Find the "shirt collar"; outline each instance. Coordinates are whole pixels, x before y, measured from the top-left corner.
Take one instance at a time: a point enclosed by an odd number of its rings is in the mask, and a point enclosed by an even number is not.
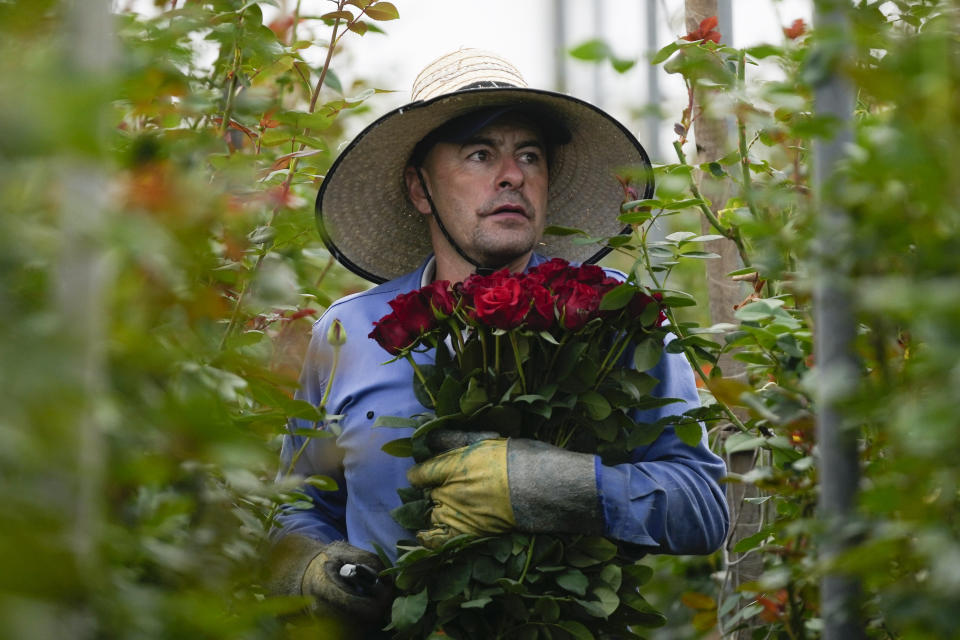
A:
[[[436,262],[435,257],[432,253],[427,259],[422,270],[420,282],[420,288],[424,287],[432,283],[435,277],[436,271]],[[547,261],[545,257],[533,252],[525,270],[526,271],[532,267],[537,266]]]

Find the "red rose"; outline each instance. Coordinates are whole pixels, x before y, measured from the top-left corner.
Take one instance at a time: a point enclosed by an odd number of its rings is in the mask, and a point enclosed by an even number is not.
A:
[[[430,305],[430,300],[418,290],[412,292],[401,294],[389,302],[391,307],[402,325],[407,332],[414,334],[419,334],[429,331],[437,326],[436,319]]]
[[[530,295],[524,291],[517,278],[509,278],[503,280],[501,284],[477,291],[473,298],[474,309],[471,316],[481,323],[497,328],[507,330],[515,328],[521,324],[530,307]]]
[[[800,37],[806,33],[806,23],[801,19],[797,19],[792,22],[790,27],[783,29],[785,37],[789,39],[794,40]]]
[[[374,323],[374,329],[367,337],[374,339],[390,354],[397,355],[404,349],[412,344],[418,335],[407,331],[396,313],[390,313]]]
[[[570,268],[568,261],[559,258],[554,258],[528,270],[526,277],[549,288],[553,288],[556,283],[567,279]]]
[[[634,317],[640,317],[648,305],[652,303],[659,307],[657,318],[650,326],[660,326],[666,319],[666,315],[660,304],[660,300],[662,300],[662,294],[657,292],[650,296],[643,292],[637,292],[631,299],[627,305],[627,311],[629,316]]]
[[[564,328],[575,331],[583,326],[596,315],[599,308],[600,296],[595,288],[577,281],[570,281],[563,284],[557,292],[557,305]]]
[[[718,23],[718,18],[715,16],[710,16],[700,22],[698,28],[689,32],[682,39],[693,42],[709,40],[718,44],[722,36],[720,33],[714,30]]]
[[[526,317],[526,323],[529,328],[537,331],[550,329],[553,325],[555,320],[555,310],[553,297],[547,289],[541,285],[529,280],[524,280],[523,285],[532,300],[532,305]]]
[[[435,281],[420,290],[431,306],[435,314],[441,318],[449,317],[453,312],[456,305],[456,301],[449,288],[449,281]]]
[[[603,269],[595,265],[587,264],[579,267],[572,271],[573,277],[579,282],[589,285],[595,285],[599,284],[606,278],[606,274]]]
[[[508,269],[502,269],[488,276],[473,274],[461,283],[457,283],[454,288],[455,292],[459,295],[464,298],[467,303],[471,303],[474,297],[480,292],[497,286],[506,280],[512,277]]]

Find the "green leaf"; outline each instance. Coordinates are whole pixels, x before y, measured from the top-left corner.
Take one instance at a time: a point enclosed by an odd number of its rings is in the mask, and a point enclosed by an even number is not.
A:
[[[660,381],[647,373],[632,369],[622,369],[619,377],[619,381],[622,389],[636,400],[640,400],[649,394]]]
[[[606,42],[600,39],[591,39],[569,50],[569,54],[573,58],[586,61],[597,62],[601,61],[607,58],[611,53],[610,49]]]
[[[408,458],[413,456],[412,438],[399,438],[386,443],[380,448],[386,453],[395,457]]]
[[[600,303],[599,309],[604,311],[609,310],[621,309],[628,304],[637,291],[637,287],[629,283],[625,283],[615,287],[606,293]]]
[[[703,436],[703,426],[698,422],[692,422],[675,426],[675,430],[680,440],[689,446],[694,447],[698,445],[701,441]]]
[[[395,416],[379,416],[374,422],[373,427],[400,428],[415,428],[419,425],[419,421],[411,418],[406,418]]]
[[[305,481],[305,483],[322,491],[336,491],[338,487],[337,483],[334,479],[327,476],[319,475],[309,476]]]
[[[407,596],[400,596],[395,599],[392,606],[391,617],[391,626],[401,631],[411,627],[420,620],[426,610],[428,599],[427,589],[424,589],[416,594]]]
[[[468,562],[458,562],[451,565],[444,565],[436,574],[429,589],[431,600],[444,600],[452,598],[464,592],[469,582],[471,575],[471,568]]]
[[[697,304],[696,299],[688,293],[681,291],[665,289],[656,289],[655,292],[661,293],[663,297],[661,302],[665,305],[671,307],[694,306]]]
[[[338,76],[332,69],[328,69],[324,81],[324,85],[343,95],[343,90],[341,82]],[[326,117],[323,126],[324,130],[330,123],[330,119]]]
[[[467,609],[481,609],[491,602],[492,602],[492,598],[489,596],[483,596],[478,598],[477,598],[466,601],[460,604],[460,608]]]
[[[585,575],[580,570],[572,569],[556,576],[554,578],[558,585],[571,592],[581,596],[585,596],[589,581]]]
[[[734,546],[733,551],[737,553],[744,553],[760,546],[771,534],[765,530],[739,540]]]
[[[432,501],[428,499],[419,499],[404,504],[390,511],[391,515],[396,522],[406,529],[413,531],[421,530],[430,525],[429,512],[432,505]]]
[[[690,199],[686,199],[672,202],[667,202],[663,203],[663,208],[671,210],[679,210],[696,207],[707,204],[705,200],[698,198],[694,198]],[[689,232],[680,232],[684,234]]]
[[[658,424],[638,423],[634,429],[628,434],[627,445],[630,449],[650,444],[656,440],[661,434],[665,427]]]
[[[568,633],[576,640],[594,640],[595,637],[586,626],[579,622],[572,620],[564,620],[557,623],[557,626],[563,629]]]
[[[479,385],[478,379],[472,376],[468,382],[466,391],[459,400],[459,404],[460,410],[463,414],[468,416],[472,414],[488,402],[488,395],[485,389]]]
[[[611,64],[615,71],[622,74],[628,71],[634,67],[637,61],[618,58],[611,55],[609,58]]]
[[[454,376],[446,376],[443,381],[436,395],[437,404],[436,413],[438,417],[441,417],[459,412],[464,392],[463,386]]]
[[[537,598],[534,607],[535,612],[546,622],[553,622],[558,620],[560,615],[560,607],[555,598],[547,596]]]
[[[719,162],[708,162],[707,167],[708,171],[715,177],[719,178],[723,178],[726,174]]]
[[[543,234],[548,235],[564,236],[573,235],[587,235],[584,231],[575,228],[555,225],[550,225],[545,228]]]
[[[752,435],[748,433],[737,432],[729,436],[726,440],[724,446],[725,453],[734,453],[744,451],[751,451],[762,447],[766,445],[766,438]]]
[[[616,545],[603,537],[595,536],[582,538],[574,544],[568,545],[566,549],[566,559],[569,565],[582,568],[611,560],[616,555],[617,549]]]
[[[637,372],[644,372],[653,369],[659,362],[662,357],[663,347],[658,341],[651,339],[640,341],[636,346],[633,355],[633,364]]]
[[[334,20],[339,19],[348,21],[353,19],[353,14],[348,11],[333,11],[319,16],[319,19],[324,20]]]
[[[596,391],[590,390],[579,395],[578,401],[585,407],[590,418],[594,420],[602,420],[609,416],[612,410],[610,405],[604,396]]]
[[[367,16],[376,21],[385,21],[399,19],[399,13],[397,9],[392,3],[384,1],[379,1],[374,4],[369,5],[366,9]]]
[[[499,579],[505,576],[506,567],[494,558],[490,556],[483,555],[475,560],[472,570],[472,575],[474,580],[483,584],[493,584]]]
[[[622,573],[627,575],[634,586],[641,586],[647,583],[653,577],[654,573],[653,569],[647,565],[639,564],[633,564],[631,565],[627,565],[621,568]]]
[[[600,579],[615,591],[619,591],[622,581],[622,570],[620,566],[615,564],[608,564],[601,569],[600,575]]]
[[[651,65],[656,65],[660,64],[666,60],[681,47],[680,43],[675,41],[663,47],[655,54],[651,60]]]
[[[604,617],[609,617],[616,610],[620,603],[620,598],[614,590],[605,585],[600,585],[592,588],[592,593],[596,598],[596,600],[604,613]]]
[[[750,56],[757,59],[762,59],[768,57],[781,55],[783,52],[782,48],[769,44],[761,44],[755,46],[746,48],[745,53]]]

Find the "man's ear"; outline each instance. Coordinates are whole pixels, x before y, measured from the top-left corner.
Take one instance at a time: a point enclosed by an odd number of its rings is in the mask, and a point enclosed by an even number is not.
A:
[[[432,213],[430,205],[428,201],[422,185],[418,177],[416,168],[408,165],[405,169],[404,174],[405,181],[409,198],[414,207],[422,214],[427,215]]]

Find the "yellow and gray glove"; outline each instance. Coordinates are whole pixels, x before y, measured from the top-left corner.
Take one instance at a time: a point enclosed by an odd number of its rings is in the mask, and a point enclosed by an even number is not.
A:
[[[407,476],[413,486],[428,489],[433,505],[431,516],[432,528],[417,533],[418,540],[425,546],[433,548],[458,535],[466,533],[479,536],[503,533],[514,529],[531,533],[576,533],[601,534],[603,526],[597,491],[593,456],[564,450],[548,444],[527,439],[491,437],[490,433],[477,434],[453,431],[430,433],[429,445],[434,451],[457,446],[409,469]]]
[[[267,587],[274,593],[285,595],[306,595],[314,597],[313,612],[322,617],[338,618],[354,625],[382,626],[385,622],[392,602],[392,587],[376,575],[384,568],[378,557],[370,552],[353,546],[343,541],[324,543],[299,535],[290,535],[281,539],[274,548],[271,558],[270,575]]]

